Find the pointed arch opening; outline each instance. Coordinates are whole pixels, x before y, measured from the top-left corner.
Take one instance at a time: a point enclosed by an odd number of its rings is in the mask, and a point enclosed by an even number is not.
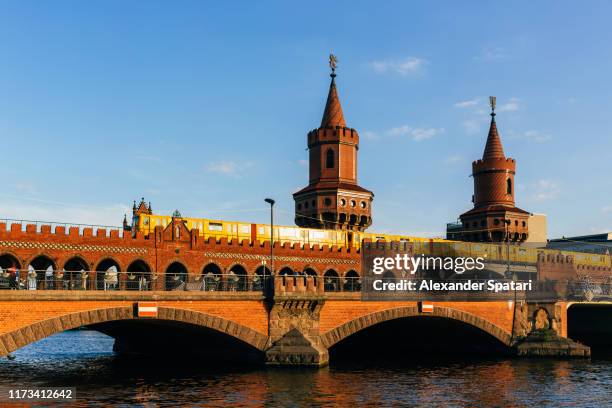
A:
[[[0,256],[0,289],[13,289],[17,287],[16,276],[17,270],[21,270],[21,264],[17,258],[11,254],[6,253],[1,255]]]
[[[96,286],[97,290],[116,290],[119,288],[118,285],[119,273],[121,272],[119,263],[111,258],[106,258],[101,260],[96,267]]]
[[[334,269],[328,269],[324,274],[324,290],[327,292],[335,292],[341,290],[339,275]]]
[[[65,261],[62,272],[63,278],[63,288],[71,290],[83,290],[87,289],[87,284],[89,277],[89,272],[90,268],[88,262],[80,256],[75,256]]]
[[[247,291],[246,281],[247,283],[247,272],[245,267],[239,264],[236,264],[229,268],[226,279],[227,291]]]
[[[345,275],[343,282],[343,291],[361,291],[361,282],[359,274],[353,270],[349,270]]]
[[[151,273],[151,267],[143,260],[138,259],[134,261],[128,266],[125,278],[124,288],[127,290],[139,290],[143,291],[148,290],[152,290],[156,279],[158,278],[157,275]]]
[[[172,263],[168,266],[166,270],[165,275],[166,290],[170,290],[174,291],[185,290],[185,286],[188,272],[186,266],[177,261]]]
[[[202,273],[203,287],[202,285],[203,290],[210,291],[216,291],[220,289],[222,274],[222,270],[217,264],[210,262],[203,268]]]
[[[63,284],[61,279],[56,279],[55,272],[57,268],[55,263],[49,256],[43,255],[39,255],[31,260],[28,265],[28,270],[32,269],[36,271],[36,279],[38,282],[38,288],[51,290],[52,289],[63,289]]]

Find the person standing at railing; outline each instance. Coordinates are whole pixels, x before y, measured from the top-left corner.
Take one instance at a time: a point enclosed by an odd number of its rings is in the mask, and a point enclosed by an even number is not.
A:
[[[147,289],[147,280],[144,275],[141,275],[141,276],[139,280],[139,291],[146,291]]]
[[[13,265],[11,267],[7,269],[9,283],[9,287],[13,289],[18,289],[18,287],[16,277],[16,269]]]
[[[45,289],[53,289],[54,271],[52,266],[50,265],[45,271]]]
[[[15,288],[18,290],[22,289],[21,288],[20,273],[19,269],[15,268],[14,276],[15,278]]]
[[[28,285],[27,286],[28,290],[36,290],[37,288],[37,281],[36,283],[37,277],[37,273],[35,269],[34,269],[32,265],[28,265],[27,281]]]

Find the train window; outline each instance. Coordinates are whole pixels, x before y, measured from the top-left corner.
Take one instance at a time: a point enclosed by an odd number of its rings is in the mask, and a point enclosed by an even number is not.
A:
[[[299,237],[300,231],[298,228],[294,228],[290,227],[285,228],[281,227],[280,229],[279,227],[279,235],[281,238],[284,237]]]
[[[215,223],[211,222],[210,224],[209,222],[209,228],[207,228],[211,231],[223,231],[223,225],[220,223]]]
[[[260,234],[261,235],[265,233],[265,227],[259,227],[258,230],[258,234]]]
[[[311,230],[310,233],[310,239],[321,239],[326,238],[326,231],[321,231]]]
[[[251,230],[249,225],[241,225],[240,228],[240,233],[250,233],[250,229]]]

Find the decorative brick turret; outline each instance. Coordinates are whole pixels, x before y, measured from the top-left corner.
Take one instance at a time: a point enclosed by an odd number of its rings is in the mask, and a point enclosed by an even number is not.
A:
[[[453,226],[452,231],[449,225],[448,238],[469,241],[525,241],[528,236],[528,220],[530,213],[515,206],[515,185],[514,180],[516,168],[516,160],[505,156],[495,119],[495,97],[491,97],[491,122],[486,144],[482,158],[472,163],[472,174],[474,181],[474,194],[472,199],[474,207],[460,216],[461,224],[459,228]]]
[[[335,81],[335,57],[331,56],[329,61],[332,67],[331,80],[327,101],[320,127],[308,133],[309,166],[309,185],[301,190],[293,194],[295,202],[295,223],[302,227],[308,227],[332,229],[364,230],[372,223],[371,208],[374,193],[357,185],[357,156],[359,137],[355,129],[347,127],[339,99]]]

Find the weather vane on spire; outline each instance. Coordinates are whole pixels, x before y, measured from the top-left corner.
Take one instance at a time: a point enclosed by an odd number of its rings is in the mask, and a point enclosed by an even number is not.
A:
[[[496,101],[496,97],[494,96],[490,96],[489,99],[491,110],[492,110],[491,115],[493,118],[495,115]]]
[[[337,67],[337,62],[338,62],[337,58],[334,54],[330,54],[329,57],[329,65],[332,71],[332,75],[336,76],[335,75],[335,71]]]

